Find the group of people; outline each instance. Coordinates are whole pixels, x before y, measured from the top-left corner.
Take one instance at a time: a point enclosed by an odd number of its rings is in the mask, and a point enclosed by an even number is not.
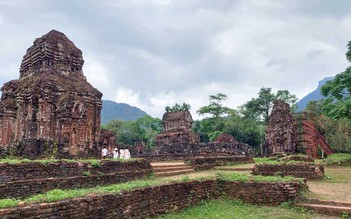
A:
[[[117,148],[115,148],[112,153],[112,158],[117,159],[117,158],[126,159],[130,159],[131,157],[131,155],[129,149],[127,148],[123,149],[122,147],[119,151]],[[102,151],[101,152],[102,159],[103,159],[107,158],[110,154],[110,153],[106,147],[103,147]]]

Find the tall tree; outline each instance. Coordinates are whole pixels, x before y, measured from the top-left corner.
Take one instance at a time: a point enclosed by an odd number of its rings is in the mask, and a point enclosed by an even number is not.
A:
[[[264,121],[268,122],[268,116],[269,118],[270,111],[273,105],[273,102],[276,98],[276,96],[272,93],[271,88],[263,88],[265,87],[261,88],[258,94],[258,98],[253,98],[245,104],[243,108],[242,109],[243,114],[247,117],[259,118],[262,117]]]
[[[209,105],[201,107],[197,112],[200,115],[206,115],[208,116],[204,119],[196,123],[196,128],[195,126],[196,131],[200,134],[201,139],[205,141],[213,140],[213,139],[217,134],[223,130],[225,123],[225,119],[224,117],[234,112],[235,111],[225,106],[223,106],[222,102],[227,99],[226,95],[222,93],[217,93],[219,94],[211,95],[209,97]]]
[[[247,118],[263,119],[266,123],[267,122],[273,105],[273,101],[279,99],[283,100],[288,103],[289,103],[292,108],[293,108],[297,101],[296,95],[290,94],[290,92],[286,90],[279,90],[278,89],[277,94],[272,93],[272,89],[270,88],[264,88],[264,87],[260,89],[260,90],[257,98],[253,98],[241,107],[240,112]]]
[[[197,112],[200,115],[210,115],[210,117],[214,118],[218,118],[222,116],[227,115],[231,112],[231,109],[222,105],[222,101],[226,100],[227,98],[227,96],[226,95],[222,93],[218,93],[218,94],[209,96],[209,101],[210,101],[209,105],[201,107]]]
[[[292,111],[295,111],[297,108],[297,104],[298,99],[295,94],[291,94],[288,90],[278,90],[276,94],[276,99],[282,100],[289,104],[291,108]]]

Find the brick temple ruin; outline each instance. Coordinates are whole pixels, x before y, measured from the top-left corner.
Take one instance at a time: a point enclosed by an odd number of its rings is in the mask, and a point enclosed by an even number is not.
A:
[[[156,142],[159,146],[161,144],[174,143],[195,143],[199,142],[199,137],[196,133],[191,130],[193,121],[191,114],[188,110],[183,110],[176,112],[167,112],[163,115],[162,122],[163,128],[163,132],[156,137]]]
[[[82,70],[84,62],[81,51],[62,33],[54,30],[35,40],[24,56],[20,68],[20,78],[3,84],[0,105],[0,149],[5,150],[14,155],[34,158],[44,154],[58,152],[66,156],[84,156],[95,151],[100,136],[100,116],[102,104],[101,100],[102,94],[87,81]]]
[[[265,143],[263,146],[263,153],[267,155],[274,153],[304,153],[313,158],[318,158],[318,148],[320,148],[322,152],[328,155],[333,153],[330,146],[322,135],[318,131],[313,121],[305,115],[307,113],[299,114],[291,114],[290,105],[281,100],[275,100],[272,112],[271,111],[266,129]]]
[[[183,156],[189,155],[193,156],[206,154],[210,156],[219,155],[241,155],[254,156],[254,151],[252,147],[244,143],[236,141],[233,137],[226,134],[221,137],[218,141],[206,143],[201,143],[198,135],[191,130],[193,121],[190,113],[187,109],[183,111],[175,112],[166,112],[163,117],[162,121],[163,127],[163,132],[156,136],[156,148],[153,153],[156,155]]]

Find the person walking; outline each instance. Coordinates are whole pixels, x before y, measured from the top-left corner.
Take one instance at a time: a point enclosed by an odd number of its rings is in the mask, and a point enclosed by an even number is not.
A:
[[[120,150],[119,157],[122,159],[124,159],[124,150],[122,147]]]
[[[130,152],[128,148],[127,147],[124,151],[124,159],[130,159],[131,157]]]
[[[101,152],[102,159],[106,159],[106,158],[108,154],[109,153],[107,148],[105,147],[107,146],[104,146]]]
[[[113,158],[116,159],[119,157],[118,149],[116,147],[113,152]]]

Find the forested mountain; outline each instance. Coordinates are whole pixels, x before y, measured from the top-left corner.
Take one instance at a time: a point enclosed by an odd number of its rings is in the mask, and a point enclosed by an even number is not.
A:
[[[107,100],[102,100],[102,104],[101,121],[102,124],[106,124],[110,121],[115,120],[121,120],[125,121],[132,120],[136,120],[145,116],[147,113],[136,107],[128,105],[129,104],[123,103],[117,103],[113,101]]]

